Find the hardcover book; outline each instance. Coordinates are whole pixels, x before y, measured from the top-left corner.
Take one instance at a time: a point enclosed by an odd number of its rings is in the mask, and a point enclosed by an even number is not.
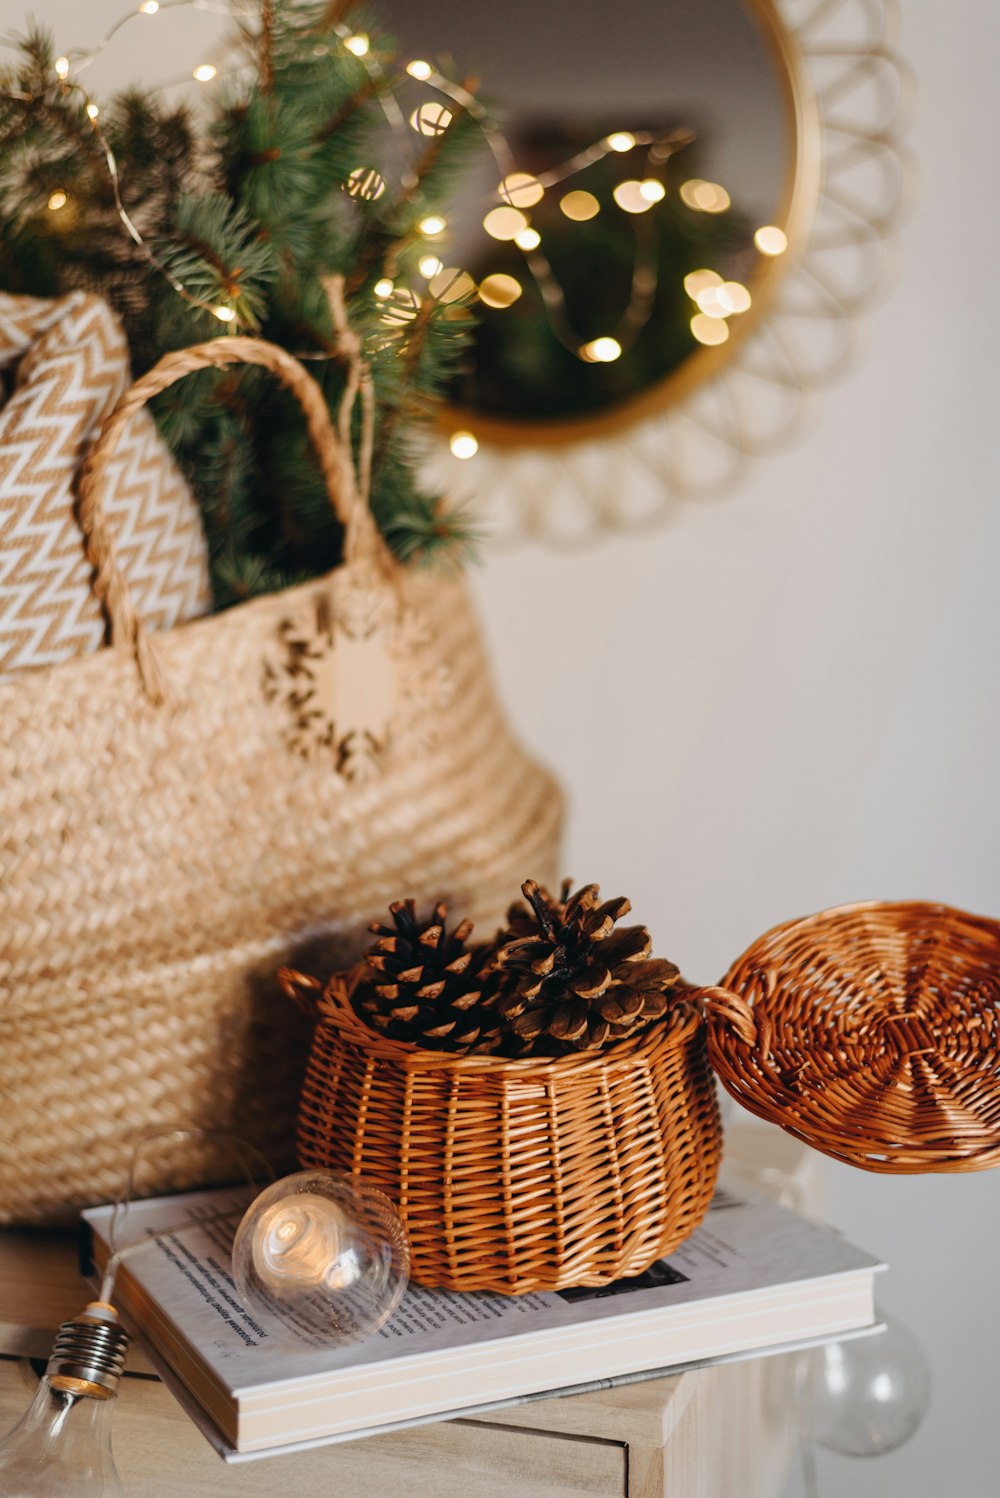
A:
[[[879,1261],[851,1245],[834,1230],[816,1225],[744,1188],[717,1192],[704,1223],[679,1249],[641,1275],[601,1288],[521,1295],[459,1294],[410,1285],[396,1313],[379,1332],[359,1344],[329,1345],[316,1335],[279,1347],[241,1301],[231,1274],[232,1235],[249,1198],[246,1188],[198,1192],[132,1203],[120,1226],[115,1247],[145,1241],[120,1264],[112,1299],[127,1320],[139,1331],[164,1378],[217,1450],[229,1460],[283,1452],[493,1408],[544,1394],[571,1392],[759,1353],[779,1351],[857,1332],[874,1324],[873,1282]],[[83,1213],[84,1251],[90,1272],[100,1275],[109,1259],[113,1207],[97,1207]]]

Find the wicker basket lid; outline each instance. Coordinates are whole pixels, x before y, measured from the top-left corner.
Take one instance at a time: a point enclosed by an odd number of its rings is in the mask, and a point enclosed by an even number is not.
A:
[[[1000,1164],[1000,923],[937,904],[871,902],[841,907],[777,926],[758,939],[730,968],[721,988],[708,991],[705,1001],[710,1058],[724,1086],[743,1106],[834,1158],[879,1173],[980,1170]]]

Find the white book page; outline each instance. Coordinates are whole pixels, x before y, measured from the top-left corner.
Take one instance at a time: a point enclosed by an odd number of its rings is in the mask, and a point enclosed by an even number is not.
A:
[[[818,1227],[748,1192],[719,1192],[702,1226],[679,1249],[644,1274],[601,1289],[529,1294],[513,1297],[484,1293],[467,1295],[410,1286],[397,1312],[380,1332],[360,1343],[331,1347],[319,1332],[305,1327],[294,1350],[283,1340],[278,1360],[273,1338],[241,1301],[232,1278],[230,1253],[233,1233],[250,1195],[244,1187],[134,1203],[119,1230],[118,1247],[145,1238],[149,1240],[125,1261],[122,1286],[134,1285],[131,1310],[168,1355],[179,1338],[229,1394],[347,1369],[424,1358],[491,1341],[598,1323],[611,1335],[615,1324],[676,1309],[690,1313],[703,1301],[710,1316],[720,1298],[764,1294],[782,1285],[877,1268],[879,1261],[848,1244],[832,1230]],[[112,1208],[96,1208],[84,1214],[99,1241],[106,1244]]]

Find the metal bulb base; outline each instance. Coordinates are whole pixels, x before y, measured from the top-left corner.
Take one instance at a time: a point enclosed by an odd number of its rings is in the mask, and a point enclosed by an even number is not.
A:
[[[45,1374],[55,1388],[78,1394],[89,1394],[96,1398],[116,1393],[123,1372],[129,1339],[113,1308],[101,1302],[93,1302],[78,1316],[61,1324]]]

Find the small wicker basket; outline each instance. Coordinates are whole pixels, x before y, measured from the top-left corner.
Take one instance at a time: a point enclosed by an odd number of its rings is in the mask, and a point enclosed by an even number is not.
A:
[[[716,1073],[738,1103],[834,1158],[873,1172],[894,1174],[982,1170],[1000,1164],[1000,923],[941,905],[918,902],[868,902],[832,909],[778,926],[760,937],[732,966],[721,988],[705,994],[709,1053]]]
[[[375,1034],[357,1016],[349,999],[360,973],[327,984],[284,970],[285,991],[314,1011],[317,1022],[299,1113],[298,1146],[302,1166],[352,1172],[384,1190],[400,1208],[411,1247],[413,1281],[428,1286],[509,1294],[603,1284],[643,1271],[689,1236],[707,1211],[720,1163],[721,1135],[715,1085],[706,1054],[699,990],[690,990],[663,1023],[604,1051],[549,1060],[502,1060],[429,1051]]]

